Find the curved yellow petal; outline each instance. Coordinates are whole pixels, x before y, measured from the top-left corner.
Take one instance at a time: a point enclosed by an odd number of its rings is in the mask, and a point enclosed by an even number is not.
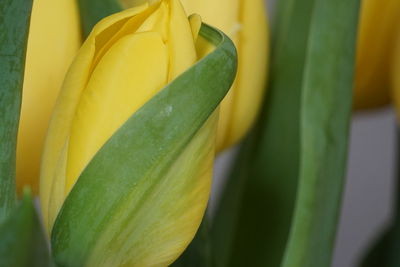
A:
[[[197,41],[199,32],[202,24],[201,17],[197,14],[191,14],[193,15],[189,16],[189,22],[191,27],[193,39],[196,43]]]
[[[137,19],[143,21],[149,14],[141,11],[146,10],[146,5],[141,7],[133,8],[109,17],[101,21],[94,29],[79,51],[67,74],[54,109],[46,138],[43,155],[40,177],[40,195],[43,215],[46,228],[50,229],[65,197],[61,192],[65,192],[66,178],[66,165],[69,137],[76,108],[78,106],[81,94],[89,80],[89,77],[92,71],[95,56],[106,43],[106,38],[118,33],[119,27],[111,27],[120,23],[124,23],[131,17],[138,13],[142,15]]]
[[[268,62],[269,45],[267,21],[264,1],[260,0],[223,0],[219,1],[207,0],[200,1],[194,0],[181,0],[188,14],[194,13],[198,13],[204,22],[218,28],[227,34],[234,42],[238,51],[238,71],[236,80],[232,88],[222,102],[220,110],[220,117],[218,127],[217,151],[221,151],[239,141],[247,132],[254,122],[261,106],[262,99],[265,92]]]
[[[392,92],[393,100],[396,110],[397,117],[398,123],[400,120],[400,28],[398,29],[397,30],[397,39],[395,43],[395,51],[393,59],[393,63],[391,72],[392,76]]]
[[[234,41],[238,42],[237,33],[238,25],[241,23],[240,20],[241,7],[243,0],[204,0],[200,1],[196,0],[181,0],[182,4],[185,9],[187,14],[192,14],[194,13],[199,14],[203,21],[213,26],[218,28],[227,34]]]
[[[27,52],[22,104],[17,149],[17,186],[18,192],[22,192],[22,188],[26,185],[30,185],[34,193],[38,193],[40,161],[43,148],[44,140],[51,114],[60,88],[68,68],[81,45],[81,37],[78,8],[75,1],[67,0],[35,0],[33,6]]]
[[[242,3],[241,12],[241,28],[239,33],[238,56],[238,74],[236,82],[236,88],[235,97],[232,104],[232,113],[231,121],[223,147],[228,147],[239,141],[246,133],[250,128],[256,119],[261,107],[264,97],[267,79],[269,55],[269,41],[267,19],[265,9],[264,2],[259,0],[246,0]]]
[[[169,48],[170,58],[170,66],[169,81],[175,78],[191,66],[197,61],[197,57],[193,35],[191,26],[188,22],[188,18],[181,4],[178,0],[170,0],[170,6],[169,36],[167,44]]]
[[[397,30],[400,26],[400,1],[396,0],[387,0],[383,1],[377,0],[363,0],[362,4],[358,39],[354,96],[354,107],[357,109],[373,108],[382,106],[390,102],[390,67],[393,55],[394,45]]]
[[[146,32],[139,34],[129,35],[121,39],[113,45],[103,57],[92,74],[90,80],[80,98],[80,102],[75,114],[70,134],[68,159],[67,178],[65,194],[69,192],[83,170],[96,153],[114,132],[137,110],[161,89],[167,83],[168,71],[168,55],[167,48],[163,42],[161,36],[155,32]],[[142,53],[148,48],[151,53]]]

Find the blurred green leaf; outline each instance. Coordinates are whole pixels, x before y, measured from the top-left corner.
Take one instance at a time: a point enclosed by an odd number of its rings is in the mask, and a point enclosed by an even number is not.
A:
[[[43,230],[31,198],[30,194],[25,193],[24,197],[18,206],[11,212],[9,216],[0,227],[0,267],[48,267],[52,266],[50,259],[48,245],[46,242]]]
[[[210,234],[209,235],[210,229],[209,220],[208,216],[204,216],[202,223],[195,237],[189,246],[185,251],[179,258],[179,259],[172,264],[171,267],[207,267],[214,266],[213,254],[211,245]]]
[[[81,21],[83,29],[83,33],[85,37],[87,37],[96,23],[105,17],[122,10],[122,6],[118,0],[77,0],[79,5]]]
[[[16,144],[21,102],[25,60],[30,16],[32,5],[32,0],[2,0],[0,3],[0,222],[4,220],[16,202],[15,184]]]
[[[315,0],[311,28],[308,42],[307,57],[305,65],[302,97],[300,135],[301,139],[300,154],[300,177],[296,203],[295,214],[292,224],[289,242],[285,252],[285,258],[282,266],[295,266],[314,267],[330,266],[340,210],[347,161],[349,128],[352,105],[352,94],[355,54],[355,48],[359,8],[359,0]]]
[[[225,190],[212,230],[213,239],[219,266],[293,266],[316,267],[329,266],[336,231],[347,153],[348,126],[350,117],[355,43],[359,0],[283,0],[278,2],[278,12],[274,32],[269,91],[259,123],[253,134],[244,145],[237,164]]]
[[[156,231],[159,236],[163,234],[162,227],[167,221],[161,215],[167,216],[175,206],[184,206],[186,210],[190,210],[190,203],[180,203],[185,194],[185,188],[181,188],[191,176],[187,176],[188,172],[195,171],[199,161],[204,156],[202,145],[213,142],[215,136],[210,135],[209,127],[203,127],[228,91],[236,75],[236,51],[232,42],[222,33],[204,24],[199,33],[217,47],[213,51],[169,84],[133,115],[110,139],[95,156],[84,171],[68,196],[58,216],[52,231],[52,247],[56,262],[62,266],[82,266],[89,261],[99,262],[106,261],[115,264],[130,261],[129,251],[134,251],[136,242],[142,242],[129,230],[139,227],[135,224],[138,212],[143,218],[139,226],[147,229],[148,225],[143,226],[143,221],[152,225],[155,217],[158,229],[148,231]],[[187,150],[189,144],[193,148],[192,140],[196,140],[194,150]],[[174,186],[166,182],[170,180],[175,181]],[[102,251],[101,256],[93,251]],[[185,219],[186,214],[178,214]],[[125,255],[122,259],[119,254]]]
[[[269,83],[266,100],[256,128],[253,133],[244,144],[234,169],[226,187],[213,226],[213,243],[218,259],[218,266],[280,266],[291,223],[296,194],[299,168],[299,147],[300,143],[299,134],[301,93],[311,17],[314,1],[283,0],[278,2],[271,56]],[[226,242],[228,237],[233,242]]]

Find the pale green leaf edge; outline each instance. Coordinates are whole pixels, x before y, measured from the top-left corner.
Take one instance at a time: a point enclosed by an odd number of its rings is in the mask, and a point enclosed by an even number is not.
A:
[[[38,215],[31,196],[29,192],[25,192],[22,200],[10,213],[6,219],[0,226],[0,267],[48,267],[53,266],[51,260],[49,247]]]

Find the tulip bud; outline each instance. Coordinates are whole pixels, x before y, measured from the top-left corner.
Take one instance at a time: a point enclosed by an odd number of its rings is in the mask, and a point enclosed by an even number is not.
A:
[[[387,0],[383,1],[377,0],[363,0],[362,2],[357,49],[356,72],[354,94],[354,108],[361,109],[379,107],[389,103],[390,99],[390,86],[391,74],[390,69],[394,48],[394,44],[398,27],[400,26],[400,1],[396,0]]]
[[[26,61],[22,103],[17,148],[17,181],[18,191],[21,192],[24,185],[31,185],[34,194],[38,191],[40,161],[45,137],[51,112],[54,106],[58,92],[68,68],[80,46],[81,40],[79,17],[76,2],[69,0],[34,0],[31,19]]]
[[[226,56],[217,60],[211,44],[206,45],[205,37],[198,36],[201,20],[196,14],[188,19],[179,0],[162,0],[141,5],[107,17],[97,24],[80,50],[67,75],[54,111],[46,141],[41,174],[41,202],[45,225],[52,236],[52,248],[57,263],[61,266],[133,266],[167,266],[177,258],[192,239],[202,219],[209,196],[214,155],[218,113],[214,111],[231,86],[235,71],[235,47],[229,42],[221,53]],[[205,35],[211,38],[216,30],[206,29]]]
[[[217,150],[220,151],[238,142],[248,131],[256,119],[261,106],[266,86],[267,71],[269,51],[268,28],[264,0],[222,0],[218,1],[212,0],[182,0],[182,3],[188,13],[196,13],[200,15],[205,22],[223,31],[232,39],[236,46],[238,51],[238,72],[236,80],[232,88],[224,100],[221,105],[219,122],[218,127]]]
[[[170,81],[194,63],[197,58],[190,26],[182,11],[176,17],[168,18],[168,8],[165,1],[159,6],[142,5],[126,12],[110,17],[99,23],[85,42],[67,75],[51,122],[44,153],[41,183],[41,193],[45,220],[50,229],[63,202],[84,168],[102,146],[125,121]],[[127,19],[125,27],[116,27]]]

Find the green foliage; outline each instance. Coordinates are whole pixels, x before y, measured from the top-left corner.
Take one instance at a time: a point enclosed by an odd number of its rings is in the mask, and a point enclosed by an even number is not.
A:
[[[284,0],[279,3],[273,46],[269,89],[262,115],[258,125],[253,134],[244,145],[235,170],[229,181],[213,226],[212,234],[215,253],[220,256],[217,266],[250,266],[321,267],[330,265],[340,205],[347,153],[348,127],[350,119],[355,40],[359,5],[358,0],[309,0],[305,1],[293,0]]]
[[[49,267],[53,266],[50,259],[49,249],[44,234],[40,221],[33,204],[32,199],[29,193],[25,193],[24,198],[16,208],[12,210],[10,214],[0,227],[0,267]]]
[[[186,267],[188,266],[193,267],[202,267],[213,266],[214,262],[212,249],[210,237],[209,233],[210,229],[209,220],[207,216],[205,216],[199,229],[195,237],[189,246],[185,251],[179,258],[179,259],[172,264],[171,267]]]
[[[29,27],[29,22],[32,5],[32,0],[2,0],[0,3],[0,222],[5,219],[15,204],[16,199],[15,190],[15,174],[17,133],[19,120],[21,102],[26,49]]]
[[[301,266],[314,267],[330,266],[341,204],[343,183],[346,172],[346,166],[348,150],[348,136],[352,105],[352,95],[356,36],[358,21],[359,0],[353,0],[331,1],[321,0],[315,2],[314,6],[307,51],[302,88],[300,138],[301,138],[299,184],[297,195],[295,212],[288,245],[286,249],[283,266]]]

